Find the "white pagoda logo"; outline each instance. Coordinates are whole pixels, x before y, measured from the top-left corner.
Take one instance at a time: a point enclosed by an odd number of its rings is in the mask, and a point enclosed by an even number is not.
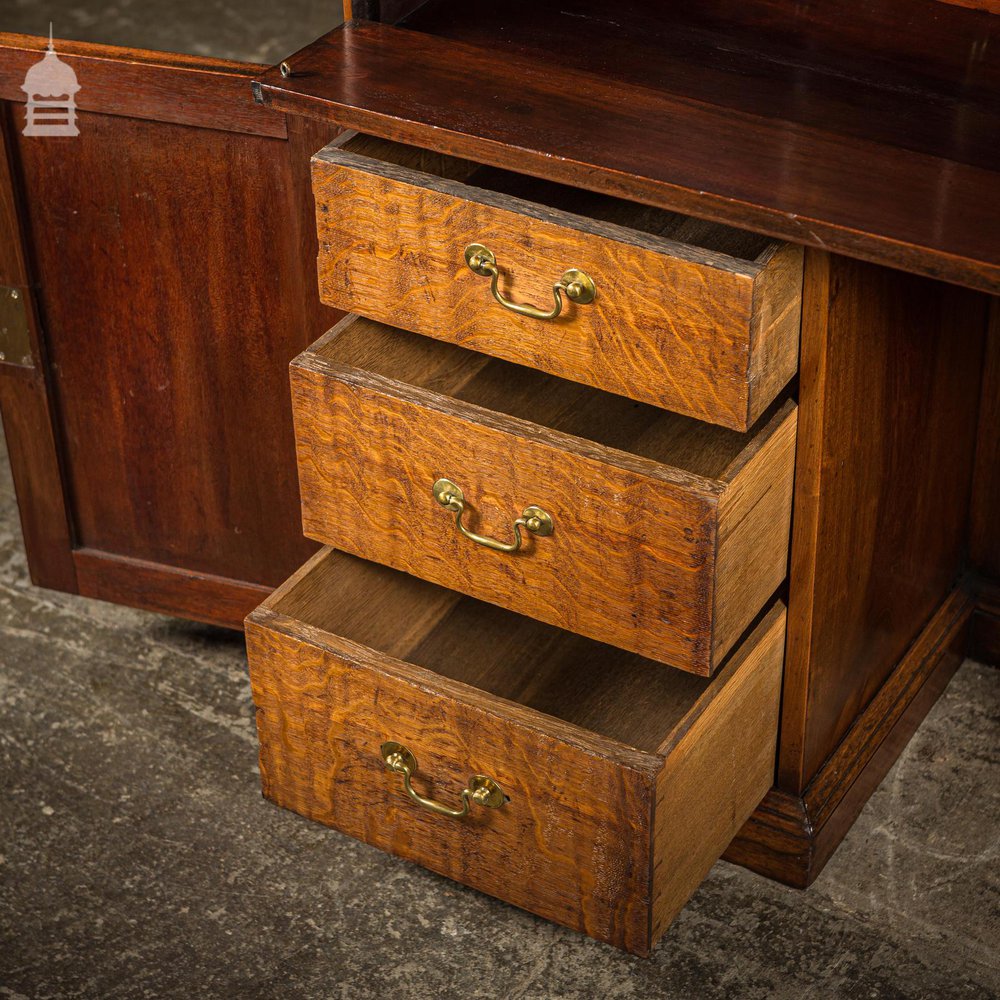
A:
[[[27,94],[26,123],[23,134],[27,136],[79,136],[79,129],[76,123],[76,110],[75,95],[81,89],[73,68],[59,59],[55,51],[52,39],[52,28],[50,23],[50,38],[48,48],[43,58],[28,69],[21,89]]]

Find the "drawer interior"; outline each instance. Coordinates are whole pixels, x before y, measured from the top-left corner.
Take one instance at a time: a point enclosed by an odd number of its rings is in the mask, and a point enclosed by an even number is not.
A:
[[[492,196],[496,205],[548,220],[558,212],[558,222],[600,234],[610,239],[628,242],[729,270],[746,271],[746,264],[765,264],[782,243],[759,234],[622,199],[430,151],[366,134],[352,133],[333,141],[326,149],[458,182]],[[323,160],[325,150],[316,155]]]
[[[775,420],[783,420],[793,403],[781,396],[747,434],[726,429],[443,342],[396,329],[361,317],[348,318],[311,348],[309,354],[339,366],[348,366],[420,388],[607,447],[623,451],[704,479],[728,482],[744,466],[762,429]]]
[[[344,639],[557,719],[597,735],[648,753],[665,753],[724,682],[725,669],[712,680],[679,671],[664,671],[657,663],[476,600],[389,568],[329,549],[319,554],[266,603],[270,610],[314,630]]]

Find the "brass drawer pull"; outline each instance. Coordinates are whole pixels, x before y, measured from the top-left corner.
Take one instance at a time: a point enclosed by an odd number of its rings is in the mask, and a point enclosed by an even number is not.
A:
[[[468,814],[472,802],[493,809],[499,808],[508,800],[500,786],[492,779],[484,775],[473,775],[461,793],[462,805],[460,809],[454,809],[433,800],[421,796],[412,788],[411,777],[417,770],[417,761],[411,752],[404,746],[394,741],[387,741],[381,745],[380,750],[387,770],[402,775],[404,788],[409,797],[420,806],[436,814],[454,818],[462,818]]]
[[[469,531],[462,523],[462,518],[465,508],[465,500],[463,490],[449,479],[440,479],[433,484],[433,496],[442,506],[456,514],[456,523],[461,534],[475,543],[496,551],[507,553],[517,552],[521,548],[522,540],[521,526],[537,536],[550,536],[553,532],[553,521],[550,515],[542,509],[533,505],[526,507],[519,518],[513,522],[515,541],[511,543],[504,543]]]
[[[593,302],[596,296],[596,286],[592,279],[585,273],[577,269],[568,269],[553,286],[554,307],[548,312],[531,305],[515,303],[504,297],[498,288],[499,270],[494,253],[480,243],[473,243],[465,249],[465,259],[468,266],[476,275],[491,278],[490,290],[495,300],[504,308],[521,315],[540,320],[555,320],[563,309],[563,293],[571,301],[579,305],[585,305]]]

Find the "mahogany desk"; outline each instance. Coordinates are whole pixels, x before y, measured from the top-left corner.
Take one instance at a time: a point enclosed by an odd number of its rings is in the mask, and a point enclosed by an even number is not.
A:
[[[45,46],[41,38],[1,35],[0,284],[18,291],[27,309],[4,314],[26,330],[27,349],[0,361],[0,399],[33,581],[46,586],[233,627],[314,550],[301,536],[287,382],[288,362],[340,317],[316,298],[309,157],[345,127],[753,231],[804,245],[798,427],[783,694],[774,786],[725,856],[797,887],[813,880],[965,655],[1000,661],[1000,307],[1000,17],[932,0],[887,0],[828,11],[820,5],[715,2],[690,5],[580,2],[540,19],[537,2],[465,7],[447,0],[423,4],[355,2],[352,22],[287,60],[288,71],[70,42],[57,46],[80,78],[81,136],[42,143],[21,136],[23,75]]]

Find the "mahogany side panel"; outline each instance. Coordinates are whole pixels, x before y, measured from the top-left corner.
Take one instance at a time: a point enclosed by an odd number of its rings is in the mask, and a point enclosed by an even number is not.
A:
[[[12,143],[13,130],[8,107],[0,102],[0,284],[15,289],[25,305],[29,331],[29,357],[0,361],[0,411],[13,475],[31,579],[36,585],[74,592],[76,588],[75,570],[70,554],[73,530],[64,490],[60,465],[59,440],[45,366],[47,356],[38,323],[35,290],[26,257]]]
[[[79,546],[249,582],[277,584],[314,548],[300,538],[286,364],[332,316],[316,307],[302,250],[305,206],[291,199],[293,167],[288,143],[279,140],[82,112],[79,137],[57,140],[61,147],[18,136],[30,239],[42,285],[40,298],[59,413],[66,444],[65,464]]]
[[[986,315],[985,296],[817,251],[806,254],[800,382],[800,410],[793,517],[788,642],[777,786],[800,794],[834,750],[959,578],[964,566],[978,406],[976,387],[980,377]]]
[[[3,240],[6,257],[30,264],[38,319],[35,369],[0,364],[0,396],[32,573],[40,583],[75,591],[78,567],[88,594],[237,627],[264,590],[277,584],[316,547],[301,537],[287,373],[288,361],[341,316],[319,304],[315,278],[316,241],[308,159],[337,133],[330,125],[285,120],[252,104],[245,84],[253,67],[100,46],[67,45],[92,84],[79,116],[79,137],[39,139],[21,135],[22,106],[3,103],[23,230],[21,240]],[[14,54],[0,66],[0,92],[7,94],[20,70]],[[38,39],[14,43],[6,37],[0,51],[37,55]],[[10,232],[12,213],[0,197],[0,224]],[[195,581],[189,594],[178,583],[185,572]],[[131,559],[145,568],[130,575]]]
[[[977,446],[976,467],[970,533],[970,559],[973,566],[996,581],[1000,581],[1000,299],[994,298],[990,304],[990,318],[986,346],[986,357],[983,371]]]

